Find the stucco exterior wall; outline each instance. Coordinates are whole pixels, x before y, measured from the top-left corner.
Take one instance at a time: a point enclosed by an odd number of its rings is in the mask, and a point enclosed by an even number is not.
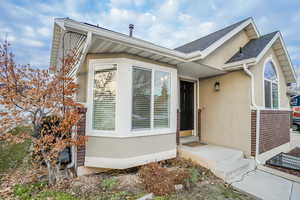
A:
[[[254,81],[255,99],[257,106],[265,107],[264,106],[264,91],[263,82],[264,66],[265,62],[272,58],[273,61],[277,72],[278,72],[279,84],[279,92],[280,98],[279,100],[280,108],[288,108],[290,107],[289,102],[290,101],[288,96],[287,95],[287,88],[285,78],[281,67],[279,64],[278,59],[274,52],[274,51],[271,47],[267,52],[259,62],[259,63],[251,67],[250,66],[250,71],[253,73],[254,77]]]
[[[210,66],[221,68],[239,49],[239,48],[244,46],[249,40],[248,36],[246,35],[245,31],[241,31],[223,44],[222,46],[217,49],[203,60],[203,63]]]
[[[251,112],[250,108],[251,102],[250,84],[251,84],[250,78],[242,71],[235,71],[224,75],[202,80],[200,80],[199,87],[199,105],[201,110],[201,140],[207,143],[219,145],[242,150],[246,156],[250,156],[251,144]],[[216,81],[220,82],[220,91],[214,91],[214,85]]]
[[[126,158],[135,157],[152,154],[159,152],[163,152],[172,150],[176,149],[176,136],[174,132],[170,134],[160,135],[155,135],[140,137],[117,138],[107,137],[89,137],[87,144],[86,151],[86,157],[103,157],[116,159],[117,158]]]

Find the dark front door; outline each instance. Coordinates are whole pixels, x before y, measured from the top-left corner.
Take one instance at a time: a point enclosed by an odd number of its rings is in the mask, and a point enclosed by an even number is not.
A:
[[[180,130],[182,131],[193,130],[194,128],[194,83],[192,82],[184,81],[180,81]]]

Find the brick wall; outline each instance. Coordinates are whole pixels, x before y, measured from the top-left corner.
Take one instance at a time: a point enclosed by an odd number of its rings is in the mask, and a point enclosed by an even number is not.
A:
[[[85,108],[80,108],[79,111],[82,116],[81,117],[80,121],[78,122],[77,129],[77,134],[83,136],[85,136],[86,118],[86,113],[87,109]],[[77,149],[77,167],[79,166],[83,166],[85,161],[85,153],[86,149],[85,146],[78,146]]]
[[[256,148],[256,126],[257,118],[257,114],[256,110],[252,110],[251,113],[251,155],[254,156],[255,156]]]
[[[286,143],[290,142],[290,124],[291,118],[290,111],[278,110],[260,110],[260,119],[259,152],[260,154],[270,150]],[[256,115],[257,115],[256,111],[252,111],[251,114],[251,155],[255,155],[256,139]]]

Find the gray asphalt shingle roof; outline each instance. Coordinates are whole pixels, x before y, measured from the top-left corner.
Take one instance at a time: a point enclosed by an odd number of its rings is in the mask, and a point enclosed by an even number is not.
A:
[[[175,48],[175,50],[185,53],[190,53],[198,50],[200,51],[204,50],[209,47],[209,46],[215,42],[220,39],[228,33],[240,25],[244,22],[250,19],[251,18],[248,18],[241,21],[226,27],[222,29],[217,31],[198,39],[183,45],[179,47]]]
[[[253,39],[248,42],[245,46],[241,48],[241,53],[240,50],[227,61],[226,63],[230,63],[243,60],[257,57],[268,44],[274,37],[278,32],[279,31],[276,31],[262,36],[256,39]]]

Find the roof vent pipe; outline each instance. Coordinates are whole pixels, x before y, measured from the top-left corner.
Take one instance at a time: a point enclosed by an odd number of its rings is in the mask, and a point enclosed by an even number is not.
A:
[[[129,37],[132,37],[133,29],[134,29],[134,25],[133,24],[129,24]]]
[[[242,51],[242,47],[240,47],[239,51],[239,55],[240,54],[244,53]]]

